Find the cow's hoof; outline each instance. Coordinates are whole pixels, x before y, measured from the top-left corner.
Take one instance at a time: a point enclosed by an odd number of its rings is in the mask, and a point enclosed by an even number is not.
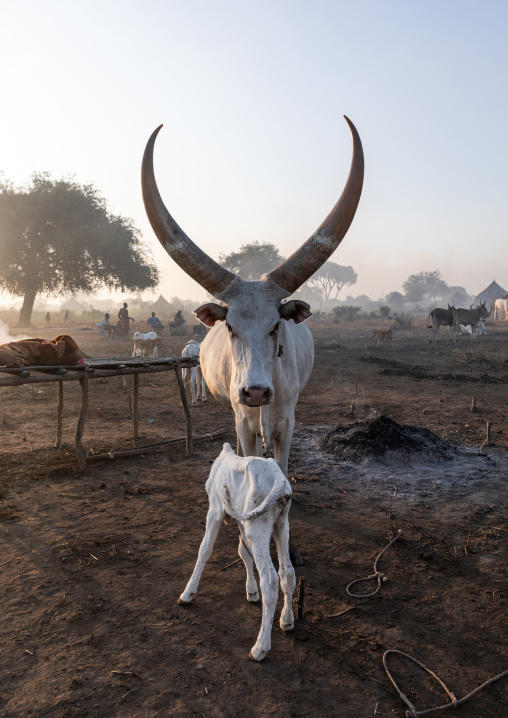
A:
[[[290,623],[286,624],[283,623],[281,619],[280,624],[280,628],[285,632],[289,632],[293,630],[294,628],[294,621]]]
[[[249,654],[249,658],[254,661],[256,662],[260,662],[264,659],[266,655],[266,651],[263,651],[254,647],[251,650]]]
[[[247,593],[247,601],[250,602],[255,603],[259,602],[260,599],[259,592],[257,591],[253,593]]]
[[[182,606],[186,606],[190,604],[192,599],[192,596],[187,600],[183,598],[183,594],[182,594],[177,601],[177,604]]]

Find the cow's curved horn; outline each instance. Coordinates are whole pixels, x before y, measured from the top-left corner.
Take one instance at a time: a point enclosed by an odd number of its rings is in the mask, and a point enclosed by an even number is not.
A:
[[[188,274],[211,294],[216,296],[226,289],[235,277],[235,275],[217,263],[199,248],[183,231],[167,210],[159,193],[154,174],[153,163],[153,151],[156,137],[162,126],[161,124],[152,134],[146,146],[142,162],[141,178],[143,199],[148,218],[155,233],[162,245],[175,262]]]
[[[354,217],[360,198],[362,190],[364,173],[364,160],[362,144],[358,132],[351,121],[345,116],[351,130],[353,141],[353,154],[350,172],[348,179],[342,194],[330,213],[314,234],[296,251],[277,267],[266,275],[289,293],[293,293],[318,270],[337,248],[347,232]]]

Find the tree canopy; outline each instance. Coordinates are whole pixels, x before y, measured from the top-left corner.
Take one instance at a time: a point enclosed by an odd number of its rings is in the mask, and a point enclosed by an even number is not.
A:
[[[406,297],[414,301],[423,300],[433,300],[441,298],[445,295],[448,289],[448,285],[442,280],[439,269],[431,272],[421,272],[418,274],[410,275],[403,285]]]
[[[275,245],[268,243],[255,242],[243,244],[238,251],[226,255],[222,253],[219,257],[220,264],[230,271],[240,275],[243,279],[251,281],[260,279],[262,275],[270,271],[279,265],[285,259],[280,254],[278,249]]]
[[[7,181],[0,182],[0,287],[16,296],[23,296],[24,300],[20,315],[19,326],[29,326],[35,297],[38,293],[53,294],[60,292],[95,291],[103,287],[119,290],[141,290],[155,287],[159,280],[159,274],[142,241],[141,234],[131,220],[109,212],[106,201],[92,184],[80,184],[71,179],[56,180],[46,173],[34,173],[28,186],[15,187]]]
[[[343,286],[355,284],[357,280],[357,274],[351,266],[342,266],[330,261],[326,261],[322,266],[308,281],[307,284],[316,289],[320,294],[323,300],[336,299]]]

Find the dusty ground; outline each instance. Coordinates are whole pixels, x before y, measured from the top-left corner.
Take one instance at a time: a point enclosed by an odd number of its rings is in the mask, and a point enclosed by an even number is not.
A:
[[[313,318],[310,324],[317,345],[314,374],[299,404],[290,471],[295,496],[290,516],[293,535],[306,561],[296,572],[307,580],[305,615],[291,634],[282,635],[275,620],[271,652],[261,665],[247,659],[260,626],[260,607],[244,601],[244,571],[236,560],[237,530],[224,526],[192,607],[183,608],[175,604],[191,573],[203,533],[207,504],[204,483],[220,444],[201,445],[190,460],[176,451],[90,465],[84,476],[77,475],[72,441],[79,405],[79,388],[71,383],[65,385],[64,448],[54,451],[56,385],[1,389],[6,423],[0,426],[1,645],[0,714],[7,717],[134,716],[338,716],[347,718],[404,715],[405,707],[385,675],[381,657],[388,648],[406,651],[435,671],[459,698],[508,667],[507,503],[508,463],[508,325],[490,323],[485,340],[451,347],[443,332],[442,344],[429,347],[423,321],[406,330],[394,331],[396,350],[378,349],[371,332],[389,327],[388,321],[337,324]],[[355,401],[355,418],[368,418],[378,411],[400,422],[425,427],[457,445],[468,447],[451,462],[383,460],[354,466],[319,451],[319,438],[330,428],[352,422],[351,403]],[[127,392],[119,379],[91,381],[91,401],[84,442],[94,452],[132,446]],[[140,444],[184,435],[174,375],[140,378]],[[380,568],[389,578],[374,599],[352,599],[345,592],[350,581],[372,574],[374,558],[388,542],[390,512],[395,513],[403,536],[381,557]],[[462,718],[507,717],[508,679],[500,680],[457,709]],[[391,666],[419,710],[447,702],[445,694],[401,660],[393,659]],[[232,418],[212,399],[192,412],[196,435],[225,427],[234,442]],[[103,342],[75,326],[69,330],[89,356],[126,356],[128,344]],[[186,339],[163,336],[167,355],[179,354]],[[479,450],[485,438],[486,421],[490,421],[494,446]],[[353,592],[366,593],[377,586],[374,582],[356,584]],[[48,338],[62,332],[62,326],[40,330]],[[478,412],[469,411],[476,396]]]

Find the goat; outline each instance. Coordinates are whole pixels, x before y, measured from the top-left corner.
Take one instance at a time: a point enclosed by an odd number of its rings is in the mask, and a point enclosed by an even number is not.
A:
[[[200,363],[196,366],[191,368],[191,378],[190,382],[191,384],[192,400],[193,406],[198,406],[197,395],[203,402],[207,401],[206,390],[206,383],[202,373]],[[182,357],[199,357],[201,344],[191,339],[187,344],[182,352]],[[182,377],[184,382],[185,382],[187,371],[186,367],[182,371]],[[196,383],[197,385],[197,392],[196,389]]]
[[[246,596],[248,602],[259,602],[258,588],[253,571],[254,561],[258,570],[263,604],[262,624],[255,644],[250,651],[249,657],[259,663],[271,648],[271,632],[278,594],[277,576],[270,554],[270,539],[273,534],[278,554],[280,584],[284,595],[284,604],[280,619],[280,626],[283,631],[291,631],[295,625],[292,607],[292,597],[295,587],[295,573],[289,557],[289,525],[288,516],[292,493],[290,484],[274,460],[255,457],[238,457],[229,444],[225,442],[221,453],[212,466],[206,485],[209,502],[205,534],[200,547],[197,561],[192,575],[184,591],[178,600],[179,605],[188,605],[198,590],[199,581],[206,562],[210,556],[222,521],[236,521],[240,531],[240,538],[238,552],[247,569]]]
[[[158,345],[160,344],[160,340],[156,332],[150,332],[143,334],[137,330],[134,334],[132,339],[133,343],[133,350],[132,357],[145,357],[147,353],[152,357],[158,357]]]

